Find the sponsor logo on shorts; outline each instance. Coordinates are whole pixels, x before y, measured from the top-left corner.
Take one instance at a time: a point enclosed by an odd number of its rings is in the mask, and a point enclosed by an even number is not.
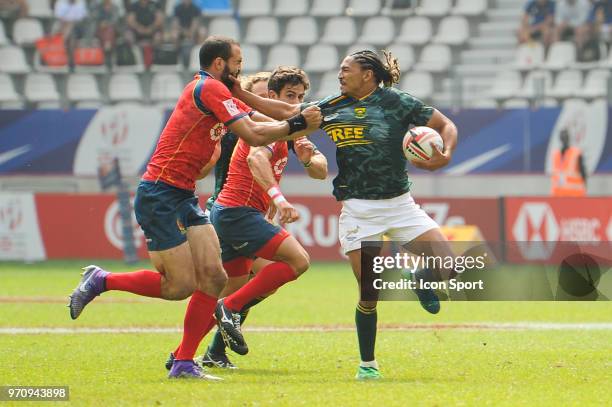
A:
[[[243,248],[247,246],[248,244],[248,242],[244,242],[243,244],[239,245],[232,245],[232,247],[236,250],[238,250]]]

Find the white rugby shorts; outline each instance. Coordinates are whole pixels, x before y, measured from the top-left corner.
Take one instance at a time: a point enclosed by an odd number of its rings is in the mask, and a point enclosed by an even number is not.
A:
[[[349,199],[342,202],[343,206],[339,219],[339,238],[344,254],[361,248],[361,241],[381,241],[384,235],[394,241],[409,242],[428,231],[439,227],[419,205],[415,203],[409,192],[394,198],[379,200]]]

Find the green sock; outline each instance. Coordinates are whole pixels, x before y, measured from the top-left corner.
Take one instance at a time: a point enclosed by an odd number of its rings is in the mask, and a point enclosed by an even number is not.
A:
[[[355,320],[357,331],[361,361],[367,362],[375,360],[374,354],[377,328],[377,315],[376,308],[371,309],[365,308],[358,304],[356,309]]]

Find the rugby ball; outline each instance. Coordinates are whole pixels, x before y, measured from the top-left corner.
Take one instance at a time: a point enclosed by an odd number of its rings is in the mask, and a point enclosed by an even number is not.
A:
[[[433,153],[433,144],[441,151],[443,151],[444,143],[442,138],[436,130],[425,126],[420,126],[408,130],[403,139],[403,148],[404,154],[409,161],[426,161],[430,160]]]

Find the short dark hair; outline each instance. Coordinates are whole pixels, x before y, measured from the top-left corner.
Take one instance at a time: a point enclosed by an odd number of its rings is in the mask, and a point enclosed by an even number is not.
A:
[[[200,68],[203,69],[208,68],[216,58],[220,57],[226,61],[231,57],[232,45],[240,45],[237,41],[229,37],[217,36],[211,36],[205,40],[200,49],[199,54]]]
[[[309,90],[310,83],[307,74],[301,69],[291,66],[278,66],[272,73],[268,82],[268,89],[280,94],[281,90],[287,85],[303,85],[305,90]]]

